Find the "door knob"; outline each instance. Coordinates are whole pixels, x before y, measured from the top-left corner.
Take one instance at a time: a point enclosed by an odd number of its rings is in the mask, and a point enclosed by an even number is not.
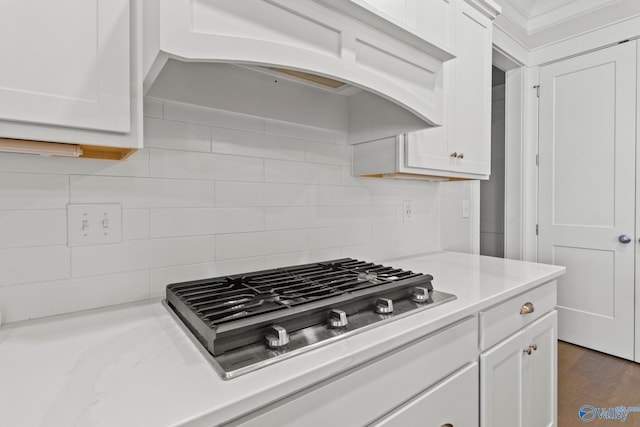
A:
[[[618,239],[620,243],[627,244],[631,242],[632,240],[629,236],[625,235],[620,235]]]

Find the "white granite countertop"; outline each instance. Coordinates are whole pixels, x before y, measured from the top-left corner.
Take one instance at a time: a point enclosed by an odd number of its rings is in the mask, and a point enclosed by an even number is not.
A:
[[[454,322],[491,305],[558,277],[566,270],[560,267],[464,254],[446,252],[384,261],[381,264],[432,274],[435,288],[458,295],[456,300],[406,317],[228,381],[222,381],[159,300],[6,325],[0,328],[0,426],[137,426],[212,426],[273,401],[378,355],[385,351]]]

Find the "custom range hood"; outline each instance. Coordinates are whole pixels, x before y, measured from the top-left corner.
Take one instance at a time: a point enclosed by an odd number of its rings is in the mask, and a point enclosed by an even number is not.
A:
[[[449,49],[433,40],[426,40],[419,31],[408,28],[407,24],[386,15],[362,0],[147,0],[145,4],[144,76],[145,95],[240,113],[260,116],[346,132],[348,143],[358,143],[442,124],[443,63],[453,57]]]

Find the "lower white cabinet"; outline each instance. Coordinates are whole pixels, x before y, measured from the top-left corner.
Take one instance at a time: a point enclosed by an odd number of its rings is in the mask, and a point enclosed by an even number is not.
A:
[[[557,313],[552,311],[480,355],[480,383],[481,427],[528,427],[557,426]]]
[[[449,387],[461,387],[457,380],[450,386],[447,377],[477,359],[477,344],[478,334],[477,317],[470,317],[383,355],[367,363],[300,392],[290,398],[285,399],[228,424],[246,426],[289,426],[294,427],[357,426],[369,425],[397,409],[410,411],[402,417],[411,417],[412,409],[407,409],[416,397],[420,401],[424,396],[426,405],[439,404],[446,400],[457,409],[452,412],[443,408],[438,412],[443,419],[462,410],[463,406],[476,415],[469,418],[476,421],[462,426],[477,426],[477,378],[469,399],[459,400]],[[438,427],[443,424],[433,424],[426,418],[426,424],[422,422],[416,425],[434,425]],[[467,375],[461,380],[466,384],[474,384]],[[439,381],[441,386],[428,390]],[[446,394],[441,397],[438,390],[442,390]]]
[[[392,412],[377,422],[372,426],[381,427],[431,426],[438,427],[470,427],[478,425],[479,411],[479,369],[477,363],[473,363],[410,401]]]

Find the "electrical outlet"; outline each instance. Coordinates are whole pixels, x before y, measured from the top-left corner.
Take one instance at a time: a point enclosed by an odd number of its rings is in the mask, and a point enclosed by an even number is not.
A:
[[[403,202],[403,222],[413,222],[414,220],[413,202],[410,200],[406,200],[404,201]]]
[[[102,244],[118,243],[122,241],[122,209],[120,204],[68,204],[68,224],[69,246],[93,245]]]

